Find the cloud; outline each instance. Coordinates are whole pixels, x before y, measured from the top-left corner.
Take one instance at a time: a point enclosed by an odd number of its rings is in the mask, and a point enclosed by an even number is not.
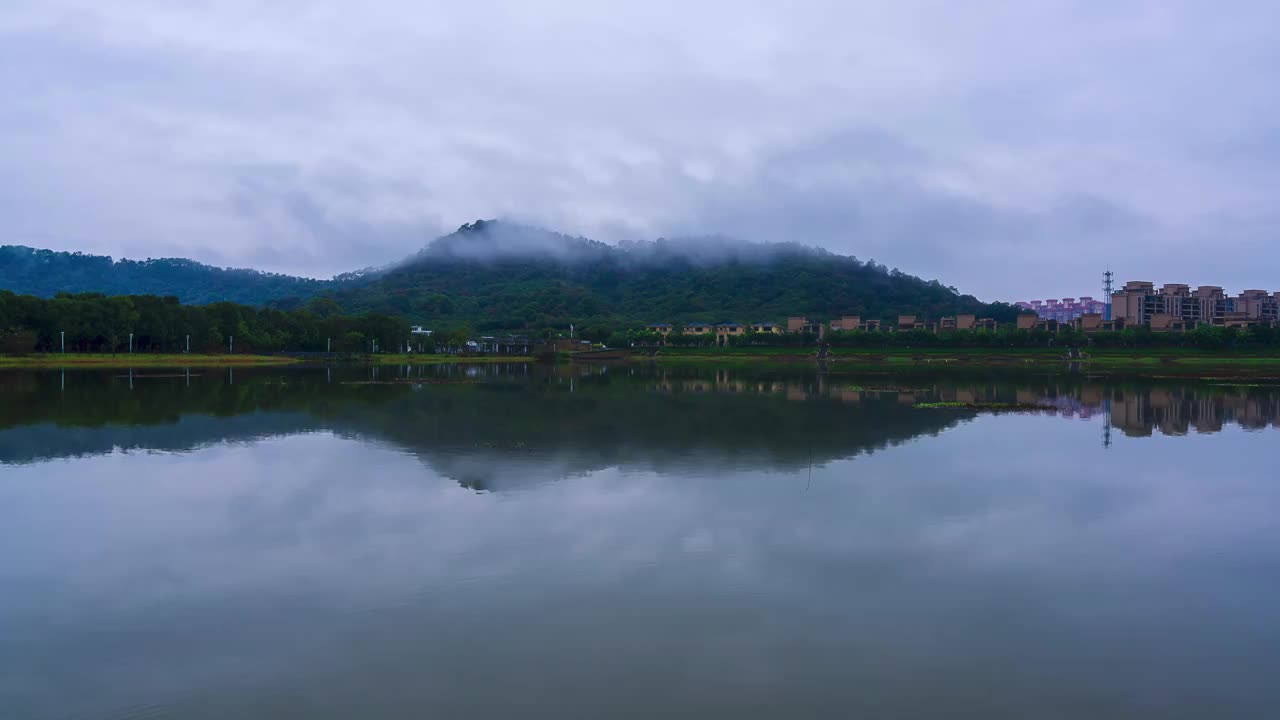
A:
[[[1196,5],[943,3],[921,1],[866,8],[833,2],[801,2],[785,11],[766,2],[648,3],[412,3],[390,0],[360,8],[325,2],[175,4],[138,0],[103,5],[83,0],[15,0],[0,21],[0,210],[8,221],[4,241],[132,256],[184,255],[207,261],[318,275],[395,261],[444,231],[478,218],[502,217],[608,241],[716,234],[811,243],[905,269],[990,298],[1086,294],[1107,264],[1123,276],[1269,288],[1280,273],[1275,163],[1280,92],[1267,79],[1280,54],[1269,33],[1280,18],[1274,3],[1247,3],[1227,12]],[[1219,259],[1223,247],[1249,253],[1250,263]]]

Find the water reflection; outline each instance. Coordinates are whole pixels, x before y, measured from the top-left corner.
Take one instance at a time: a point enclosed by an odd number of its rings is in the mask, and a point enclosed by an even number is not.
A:
[[[1255,430],[1280,423],[1280,390],[1273,386],[1089,382],[1071,378],[1009,381],[968,379],[864,377],[813,372],[589,366],[546,367],[519,365],[241,369],[236,379],[224,371],[26,372],[0,373],[0,463],[26,463],[127,450],[187,451],[212,444],[321,431],[385,442],[417,456],[443,474],[475,490],[534,483],[612,466],[703,473],[730,472],[746,467],[795,468],[854,456],[944,431],[985,412],[1034,407],[1067,419],[1098,419],[1104,426],[1102,441],[1109,444],[1111,427],[1124,437],[1215,432],[1230,424]]]
[[[1117,432],[1115,448],[1099,447],[1099,431],[1119,404],[1141,408],[1131,426],[1162,430],[1172,406],[1236,423],[1250,414],[1275,419],[1275,391],[1267,388],[839,376],[799,372],[577,368],[247,369],[172,376],[81,373],[55,374],[0,375],[0,611],[0,708],[20,718],[781,717],[1183,718],[1263,716],[1280,701],[1272,676],[1280,658],[1280,560],[1274,550],[1280,486],[1268,480],[1272,437],[1235,431],[1158,443]],[[1027,416],[982,409],[987,403],[1029,403],[1047,408]]]

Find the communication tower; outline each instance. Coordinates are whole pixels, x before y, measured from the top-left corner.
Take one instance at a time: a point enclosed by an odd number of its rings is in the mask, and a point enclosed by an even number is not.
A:
[[[1105,309],[1104,320],[1108,321],[1112,320],[1113,273],[1109,269],[1104,272],[1104,284],[1103,288],[1104,292]]]

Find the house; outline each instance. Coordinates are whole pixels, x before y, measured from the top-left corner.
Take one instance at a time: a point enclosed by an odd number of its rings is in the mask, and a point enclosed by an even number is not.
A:
[[[713,333],[714,329],[712,325],[706,323],[696,322],[688,323],[683,326],[683,333],[687,335],[708,335]]]
[[[730,322],[715,324],[715,333],[719,336],[736,336],[745,334],[746,330],[745,326],[738,323]]]
[[[1017,330],[1046,330],[1050,332],[1058,332],[1060,325],[1059,320],[1042,318],[1034,313],[1020,313],[1017,318]]]
[[[945,332],[961,330],[971,331],[975,329],[976,323],[976,316],[972,315],[959,315],[955,316],[945,316],[939,319],[938,330],[941,332]]]
[[[649,332],[655,333],[665,337],[672,332],[672,325],[668,323],[656,323],[645,326],[645,329]]]
[[[782,334],[783,328],[775,323],[767,322],[757,322],[750,325],[751,332],[761,334]]]
[[[1075,320],[1075,328],[1080,331],[1088,333],[1093,332],[1097,332],[1103,330],[1105,322],[1101,313],[1086,313]]]
[[[862,330],[862,322],[860,316],[844,316],[830,322],[831,330],[839,332]]]
[[[915,315],[898,315],[897,331],[925,330],[930,329],[929,324],[922,319]]]
[[[826,324],[820,321],[810,319],[803,317],[793,317],[787,317],[786,331],[789,333],[807,333],[816,335],[820,338],[825,337],[826,329]]]
[[[878,319],[870,319],[863,321],[861,327],[866,331],[870,332],[874,331],[877,332],[882,329],[882,321]]]

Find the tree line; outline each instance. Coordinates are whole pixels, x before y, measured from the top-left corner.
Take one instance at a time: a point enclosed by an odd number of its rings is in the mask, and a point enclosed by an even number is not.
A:
[[[1280,329],[1262,326],[1245,328],[1203,325],[1186,332],[1154,332],[1146,327],[1132,327],[1117,331],[1085,333],[1071,328],[1064,328],[1056,332],[1041,329],[1023,330],[1011,327],[991,330],[935,332],[927,330],[895,331],[839,331],[827,333],[821,341],[815,333],[746,333],[721,339],[713,334],[689,334],[674,332],[665,338],[648,330],[635,330],[613,334],[608,341],[612,345],[634,344],[647,346],[661,343],[679,347],[708,347],[723,344],[731,346],[790,347],[815,346],[824,341],[833,347],[864,348],[900,347],[977,348],[1091,347],[1102,348],[1139,348],[1154,347],[1220,350],[1280,349]]]
[[[223,302],[200,305],[183,305],[176,297],[148,295],[109,296],[97,293],[60,293],[49,299],[0,290],[0,353],[58,352],[65,346],[67,352],[115,353],[128,351],[131,333],[133,352],[184,352],[189,347],[192,353],[222,353],[230,351],[233,337],[235,353],[305,351],[367,352],[375,340],[380,349],[395,350],[411,336],[408,322],[379,313],[344,315],[332,301],[318,300],[289,311]]]

